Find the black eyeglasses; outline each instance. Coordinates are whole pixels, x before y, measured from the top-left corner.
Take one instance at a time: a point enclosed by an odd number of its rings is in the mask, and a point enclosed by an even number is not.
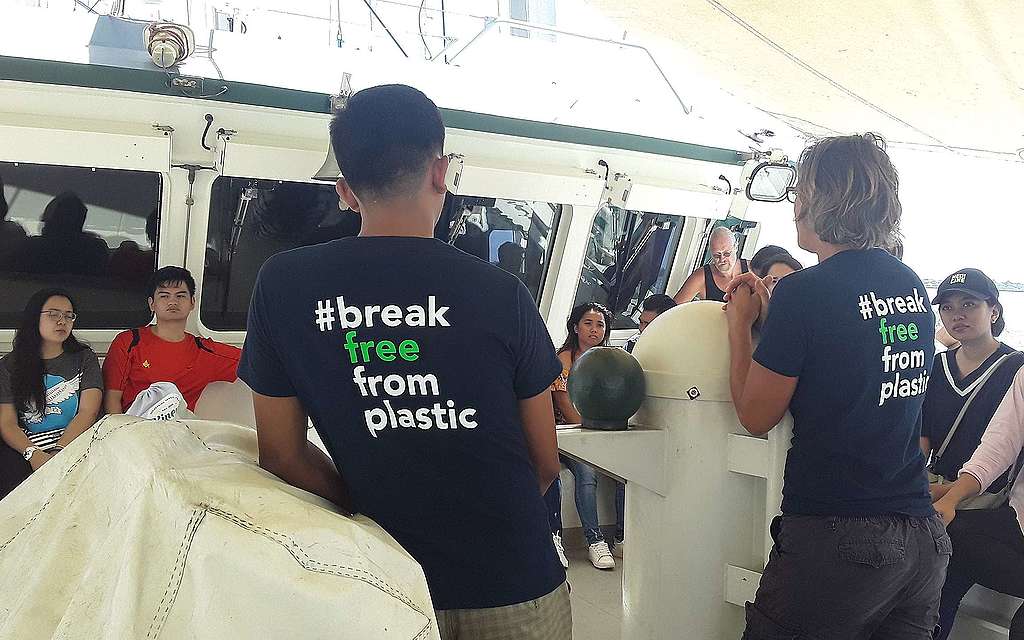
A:
[[[52,321],[57,322],[64,320],[68,322],[74,322],[77,318],[77,314],[73,312],[65,312],[54,309],[43,310],[40,315],[47,315]]]

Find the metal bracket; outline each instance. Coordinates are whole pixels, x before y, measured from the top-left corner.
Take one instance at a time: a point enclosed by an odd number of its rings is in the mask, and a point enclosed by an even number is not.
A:
[[[223,175],[226,159],[226,151],[229,143],[233,136],[237,134],[237,130],[221,128],[216,131],[217,141],[215,144],[216,148],[216,156],[215,163],[217,172]]]
[[[344,72],[342,78],[338,94],[330,96],[330,104],[331,112],[335,113],[344,107],[348,100],[354,92],[351,86],[351,80],[352,74],[348,72]]]
[[[174,127],[169,125],[164,125],[157,123],[153,123],[152,126],[153,129],[162,133],[165,135],[169,135],[175,131]]]
[[[770,138],[775,136],[774,132],[768,129],[760,129],[749,133],[741,129],[737,129],[738,133],[758,144],[764,144],[766,138]]]
[[[601,197],[601,202],[604,204],[621,208],[626,208],[632,187],[632,180],[627,174],[615,172],[605,179],[605,187]]]
[[[167,86],[177,89],[183,96],[198,99],[206,99],[218,97],[222,95],[228,91],[228,85],[222,84],[216,92],[209,94],[205,93],[205,79],[198,76],[188,76],[177,74],[179,75],[169,75]]]
[[[449,163],[445,178],[445,184],[448,190],[454,195],[459,195],[459,185],[464,167],[464,154],[448,153]]]
[[[762,151],[751,148],[753,155],[753,159],[760,163],[765,163],[782,164],[788,162],[788,156],[781,148],[771,148],[766,151]]]

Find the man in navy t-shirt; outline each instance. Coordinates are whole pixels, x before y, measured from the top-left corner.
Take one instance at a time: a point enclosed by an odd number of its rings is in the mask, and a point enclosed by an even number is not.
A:
[[[571,637],[571,617],[564,572],[552,544],[542,495],[560,470],[549,387],[561,372],[548,332],[526,287],[518,278],[432,237],[445,197],[444,129],[438,109],[425,95],[408,86],[388,85],[357,92],[331,122],[331,141],[344,177],[338,181],[339,195],[363,219],[360,236],[280,253],[264,263],[254,289],[239,374],[253,388],[261,465],[286,481],[374,519],[422,565],[437,614],[441,637],[463,639],[504,637],[559,640]],[[333,459],[329,460],[305,440],[308,415]]]
[[[883,249],[894,235],[900,215],[896,175],[879,137],[869,134],[822,139],[804,151],[800,164],[795,209],[799,246],[818,255],[819,264],[786,277],[775,286],[757,350],[752,349],[751,327],[760,312],[768,310],[768,290],[755,276],[744,276],[731,282],[728,306],[732,394],[740,421],[754,436],[768,433],[789,409],[795,428],[785,470],[782,513],[772,524],[774,545],[753,603],[748,604],[745,640],[785,637],[830,638],[930,638],[937,620],[938,599],[951,549],[943,524],[932,508],[919,441],[918,421],[934,354],[934,318],[923,283],[913,271]]]

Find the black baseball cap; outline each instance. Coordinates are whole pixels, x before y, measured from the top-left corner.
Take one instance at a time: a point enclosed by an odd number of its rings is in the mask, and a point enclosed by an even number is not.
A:
[[[998,300],[999,292],[994,282],[981,270],[972,268],[964,268],[953,273],[942,281],[932,302],[933,305],[940,304],[948,294],[957,292],[968,294],[987,301]]]

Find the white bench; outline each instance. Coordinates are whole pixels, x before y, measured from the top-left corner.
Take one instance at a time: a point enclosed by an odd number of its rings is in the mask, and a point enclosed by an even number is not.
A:
[[[1007,638],[1010,620],[1021,603],[1021,599],[1001,594],[980,586],[974,586],[965,598],[958,613],[950,640],[994,640]]]

